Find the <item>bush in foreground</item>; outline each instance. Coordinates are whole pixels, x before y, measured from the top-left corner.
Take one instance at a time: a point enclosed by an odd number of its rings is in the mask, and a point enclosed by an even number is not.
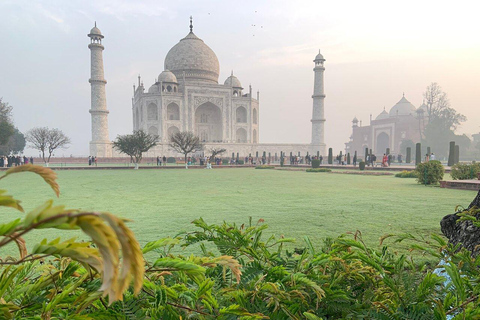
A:
[[[474,163],[476,162],[468,164],[458,163],[452,166],[451,169],[450,176],[451,174],[452,179],[457,180],[477,179],[477,175],[480,171],[480,163]]]
[[[305,171],[307,172],[330,172],[333,170],[326,168],[310,168]]]
[[[23,217],[0,225],[0,248],[11,242],[19,247],[19,258],[0,256],[0,318],[11,319],[198,319],[241,319],[246,320],[275,319],[446,319],[449,315],[457,319],[477,319],[480,315],[478,306],[480,287],[480,257],[476,258],[447,244],[443,238],[433,235],[431,239],[421,239],[408,234],[397,237],[396,242],[411,242],[410,249],[417,250],[433,259],[447,261],[443,267],[445,278],[423,264],[418,265],[410,254],[399,254],[383,243],[390,235],[382,236],[378,250],[366,245],[359,230],[351,235],[326,240],[323,246],[315,247],[307,236],[292,251],[285,246],[295,239],[268,234],[267,226],[262,219],[238,225],[234,223],[209,224],[201,218],[193,221],[195,230],[147,243],[141,250],[131,232],[121,220],[112,215],[77,211],[56,207],[50,201]],[[88,242],[45,240],[35,246],[34,251],[28,255],[22,235],[31,230],[42,228],[81,229],[91,237],[95,247]],[[0,206],[21,210],[19,202],[2,191],[0,195]],[[40,167],[36,171],[58,192],[54,174],[50,170]],[[480,227],[477,209],[464,217]],[[18,167],[7,171],[7,175],[20,171],[34,171]],[[184,248],[198,252],[197,255],[184,255]],[[142,255],[148,254],[149,259],[145,260]]]
[[[396,174],[395,173],[395,177],[400,178],[418,178],[417,172],[415,170],[409,171],[403,170],[405,171],[400,172]]]
[[[322,162],[318,159],[313,159],[311,162],[312,168],[319,168],[321,163]]]
[[[419,163],[416,168],[415,171],[417,175],[417,179],[418,183],[427,185],[438,184],[439,181],[443,179],[444,173],[444,168],[440,161],[436,160],[426,162],[422,163]]]
[[[258,165],[260,166],[256,166],[255,169],[275,169],[275,167],[270,165]]]

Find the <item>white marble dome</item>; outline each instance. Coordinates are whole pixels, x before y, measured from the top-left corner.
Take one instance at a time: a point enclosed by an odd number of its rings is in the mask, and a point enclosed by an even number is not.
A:
[[[158,78],[158,82],[164,82],[173,83],[177,83],[177,79],[175,75],[169,70],[165,70],[160,74]]]
[[[171,48],[166,57],[164,65],[165,70],[169,70],[179,79],[183,79],[183,72],[185,72],[185,81],[202,81],[218,83],[219,71],[219,62],[217,57],[213,50],[209,47],[191,31],[187,36],[179,41],[175,46]]]
[[[390,117],[394,117],[398,115],[400,116],[409,115],[415,115],[416,113],[416,109],[414,105],[412,104],[403,96],[401,100],[391,108],[389,113]]]
[[[233,75],[233,72],[232,75],[227,78],[224,83],[224,85],[233,87],[234,88],[239,88],[243,89],[243,88],[239,80],[236,76]]]

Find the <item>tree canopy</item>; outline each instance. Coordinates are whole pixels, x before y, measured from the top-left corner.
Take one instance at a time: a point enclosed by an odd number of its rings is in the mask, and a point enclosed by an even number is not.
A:
[[[132,134],[122,135],[118,135],[116,139],[113,143],[114,148],[122,153],[126,154],[132,158],[130,159],[134,159],[136,167],[137,168],[142,159],[143,153],[148,151],[158,143],[159,139],[159,135],[153,135],[146,133],[142,130],[138,130],[133,132]]]
[[[423,95],[425,100],[426,110],[426,124],[424,132],[424,144],[431,147],[433,152],[441,156],[445,156],[448,152],[448,145],[449,141],[462,140],[462,145],[469,144],[469,143],[465,141],[466,136],[456,136],[455,131],[461,123],[466,121],[466,117],[458,112],[451,106],[447,95],[437,83],[431,83],[426,89]]]
[[[176,151],[180,153],[184,154],[185,159],[185,163],[187,163],[187,158],[188,154],[196,151],[200,151],[204,148],[200,141],[200,138],[192,132],[186,131],[184,132],[176,132],[170,136],[170,147]]]
[[[56,128],[50,129],[47,127],[37,127],[30,130],[26,132],[26,139],[28,143],[29,141],[29,146],[41,152],[44,163],[49,163],[51,157],[54,151],[58,149],[63,149],[68,148],[68,146],[71,142],[69,137],[68,137],[60,130]],[[45,157],[48,152],[48,158]]]
[[[4,145],[8,143],[9,138],[14,134],[14,127],[12,117],[12,107],[7,103],[2,101],[2,98],[0,98],[0,145]]]

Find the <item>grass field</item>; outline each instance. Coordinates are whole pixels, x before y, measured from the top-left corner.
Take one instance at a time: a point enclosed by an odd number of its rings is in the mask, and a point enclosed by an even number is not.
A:
[[[433,232],[440,233],[439,222],[443,216],[453,212],[456,205],[468,205],[475,196],[474,191],[453,190],[417,185],[414,179],[399,179],[392,176],[366,176],[319,173],[309,173],[298,171],[258,170],[247,168],[243,169],[185,170],[101,170],[57,171],[62,196],[55,203],[85,210],[100,210],[113,212],[119,216],[133,220],[130,225],[141,244],[167,236],[173,236],[182,230],[192,230],[191,221],[202,216],[208,223],[219,223],[224,220],[241,223],[247,222],[250,215],[256,221],[262,217],[270,227],[270,232],[296,238],[298,246],[302,246],[302,237],[307,234],[318,245],[326,237],[357,230],[361,230],[368,243],[377,245],[379,237],[386,233],[401,233],[408,232],[426,235]],[[0,189],[8,189],[10,194],[21,200],[25,209],[30,210],[55,195],[37,175],[22,173],[0,181]],[[52,231],[32,233],[25,238],[30,249],[34,240],[72,237],[72,232]],[[6,222],[20,216],[16,211],[2,208],[0,212],[0,222]]]

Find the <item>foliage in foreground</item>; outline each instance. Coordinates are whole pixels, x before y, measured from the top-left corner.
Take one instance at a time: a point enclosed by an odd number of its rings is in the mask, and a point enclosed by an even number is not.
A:
[[[305,172],[332,172],[332,170],[327,168],[310,168],[305,170],[307,171]]]
[[[400,172],[396,174],[395,173],[395,177],[400,178],[418,178],[418,176],[417,172],[413,170],[411,171],[403,170],[405,171]]]
[[[431,185],[438,184],[441,179],[443,179],[444,173],[444,168],[440,161],[436,160],[426,162],[418,164],[415,170],[417,174],[417,179],[418,183],[427,185]]]
[[[109,214],[93,215],[51,206],[50,202],[21,219],[0,225],[0,245],[12,241],[19,246],[20,258],[0,257],[0,318],[89,319],[245,319],[447,319],[447,315],[459,319],[473,319],[480,316],[478,308],[480,288],[480,258],[447,245],[443,238],[433,235],[431,239],[417,238],[409,234],[396,237],[396,242],[409,241],[410,247],[438,261],[444,259],[443,275],[424,265],[418,265],[412,256],[397,253],[382,243],[392,235],[382,237],[379,250],[366,246],[360,232],[333,239],[327,239],[322,247],[315,247],[307,236],[298,249],[288,250],[284,245],[295,240],[267,234],[267,226],[261,220],[240,225],[228,223],[209,224],[202,219],[193,220],[195,231],[147,243],[140,253],[132,234],[122,225],[123,221]],[[29,255],[21,237],[26,229],[34,227],[80,228],[91,236],[94,244],[72,240],[43,240]],[[59,192],[54,177],[47,168],[39,168],[39,174]],[[1,205],[19,209],[19,202],[2,192]],[[182,255],[184,247],[199,251],[198,255]],[[477,211],[465,214],[462,219],[475,220]],[[130,275],[134,276],[133,286],[128,287]],[[130,265],[128,274],[121,266]],[[116,240],[117,250],[110,250]],[[141,253],[148,257],[145,262],[141,257]],[[102,297],[110,290],[112,295]],[[89,223],[82,223],[83,216]]]
[[[480,171],[480,163],[474,163],[476,162],[472,163],[459,163],[452,166],[450,174],[453,180],[459,180],[476,179],[477,175]]]

